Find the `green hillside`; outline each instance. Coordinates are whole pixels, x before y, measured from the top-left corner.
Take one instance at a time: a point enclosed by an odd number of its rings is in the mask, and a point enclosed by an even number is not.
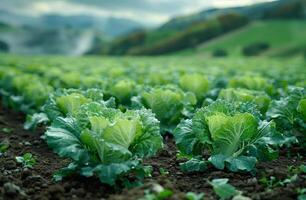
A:
[[[234,33],[235,38],[236,31],[251,22],[250,29],[246,29],[246,33],[242,32],[242,38],[239,38],[238,45],[242,42],[242,44],[251,45],[251,47],[247,49],[246,54],[251,55],[259,55],[258,48],[267,48],[272,45],[277,47],[277,52],[271,52],[271,55],[292,55],[301,52],[301,46],[297,46],[288,42],[288,37],[291,39],[296,37],[295,34],[299,34],[297,38],[304,34],[306,0],[280,0],[274,2],[262,3],[249,6],[220,9],[211,9],[190,15],[178,17],[173,19],[156,29],[146,31],[142,30],[117,38],[109,43],[107,47],[103,49],[102,53],[110,55],[158,55],[176,53],[181,51],[188,52],[194,51],[199,45],[213,41],[230,33]],[[232,45],[237,43],[236,39],[229,38],[229,46],[231,49],[231,54],[237,55],[240,51],[241,47],[237,48],[238,50],[232,52]],[[256,42],[262,42],[258,44],[249,44],[250,38]],[[299,26],[302,26],[302,32],[298,33]],[[262,25],[257,21],[262,21],[267,22]],[[282,20],[277,22],[271,22],[271,20]],[[280,49],[278,45],[285,47]],[[275,33],[279,34],[274,38]],[[293,22],[299,20],[301,22]],[[270,34],[271,38],[267,38]],[[286,23],[283,26],[282,22]],[[217,48],[212,47],[213,50]]]
[[[187,50],[180,53],[187,54],[196,52],[202,54],[202,53],[211,55],[214,50],[219,49],[223,49],[227,51],[229,55],[234,56],[241,55],[241,51],[244,46],[257,42],[264,42],[270,44],[270,49],[263,53],[264,55],[275,56],[281,56],[290,55],[294,54],[299,53],[306,48],[306,22],[302,21],[288,20],[289,21],[281,20],[275,21],[260,21],[254,22],[245,27],[241,29],[227,34],[221,37],[214,39],[209,42],[198,46],[197,50]]]

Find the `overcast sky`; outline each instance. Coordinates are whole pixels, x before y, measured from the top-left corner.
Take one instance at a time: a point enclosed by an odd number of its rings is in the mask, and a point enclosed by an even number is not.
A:
[[[132,19],[144,23],[149,23],[157,25],[166,21],[171,17],[193,13],[205,9],[215,7],[227,7],[251,4],[261,2],[272,1],[270,0],[0,0],[0,9],[35,16],[45,14],[56,13],[64,15],[72,15],[81,14],[103,16],[112,16]]]

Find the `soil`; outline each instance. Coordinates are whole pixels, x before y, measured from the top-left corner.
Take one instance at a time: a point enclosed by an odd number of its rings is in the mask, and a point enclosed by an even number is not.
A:
[[[44,131],[43,127],[38,128],[35,132],[27,131],[23,130],[24,115],[8,110],[5,108],[0,108],[0,142],[8,138],[10,146],[8,150],[4,154],[0,156],[0,199],[32,199],[46,200],[82,199],[95,199],[128,200],[134,200],[143,197],[145,192],[150,189],[156,184],[160,184],[164,188],[172,190],[173,194],[170,199],[185,199],[186,192],[205,193],[205,199],[217,199],[212,188],[207,181],[217,178],[229,178],[229,182],[239,190],[243,192],[243,195],[255,200],[258,199],[297,199],[297,188],[306,188],[306,174],[299,174],[297,178],[290,183],[268,187],[260,181],[264,176],[268,178],[272,176],[279,180],[284,180],[292,176],[288,171],[289,166],[296,168],[302,164],[306,164],[306,158],[300,155],[305,155],[305,150],[297,147],[293,147],[281,150],[279,159],[269,162],[262,163],[258,165],[258,171],[254,176],[250,174],[233,173],[226,171],[220,171],[210,167],[206,172],[200,173],[184,173],[178,168],[181,161],[176,158],[177,151],[173,140],[170,135],[165,137],[165,148],[156,156],[144,162],[153,166],[152,177],[146,178],[142,186],[127,189],[113,188],[109,186],[101,184],[97,178],[87,178],[76,175],[66,178],[60,182],[54,182],[51,177],[55,171],[68,164],[70,160],[64,159],[59,157],[50,150],[45,142],[40,138]],[[16,162],[15,157],[23,155],[25,153],[31,153],[36,158],[37,162],[32,169],[24,168]],[[162,168],[169,173],[160,173]]]

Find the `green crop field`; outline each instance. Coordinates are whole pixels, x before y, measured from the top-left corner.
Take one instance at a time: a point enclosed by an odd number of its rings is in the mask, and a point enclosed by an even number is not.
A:
[[[267,43],[271,46],[269,50],[263,53],[263,55],[272,56],[277,56],[288,55],[301,52],[302,50],[306,48],[306,42],[305,38],[306,32],[306,24],[304,21],[280,20],[276,21],[272,20],[270,21],[263,21],[253,22],[247,26],[236,31],[227,34],[197,47],[196,52],[192,50],[183,51],[182,54],[186,54],[190,55],[194,53],[210,55],[214,50],[219,49],[223,49],[227,50],[228,54],[232,56],[241,56],[241,51],[244,46],[251,44],[255,42],[263,42]]]
[[[189,1],[185,0],[134,0],[116,1],[16,0],[0,1],[0,200],[306,200],[306,0]]]
[[[179,179],[181,173],[186,178],[195,173],[199,182],[202,176],[221,171],[224,178],[228,174],[244,174],[250,179],[256,179],[260,187],[275,188],[276,192],[279,185],[269,185],[270,177],[255,172],[261,169],[263,163],[269,163],[280,158],[284,160],[283,150],[297,149],[299,158],[292,167],[287,179],[277,179],[278,183],[286,185],[286,180],[293,184],[298,184],[290,179],[304,179],[305,168],[302,155],[305,149],[305,122],[306,100],[305,83],[306,66],[304,58],[300,57],[285,59],[231,57],[213,60],[195,56],[125,57],[87,57],[79,58],[56,56],[21,56],[1,54],[0,65],[0,92],[5,113],[8,108],[27,116],[23,127],[29,132],[27,137],[35,141],[41,134],[47,146],[59,156],[47,161],[46,153],[51,154],[47,148],[32,146],[15,158],[25,168],[42,170],[46,162],[57,164],[49,169],[53,175],[53,180],[69,183],[71,175],[85,176],[95,183],[100,181],[103,188],[96,195],[106,197],[114,195],[107,185],[133,188],[131,198],[149,198],[148,195],[166,195],[162,199],[175,198],[175,193],[184,196],[203,197],[203,188],[195,189],[188,187],[184,190],[177,189],[183,184]],[[215,179],[207,182],[220,198],[227,198],[244,194],[248,196],[265,195],[265,193],[247,193],[244,187],[236,188],[229,184],[227,179]],[[16,131],[24,131],[8,125],[17,117],[11,116],[1,127],[1,155],[11,155],[16,141],[7,139],[6,135],[12,134]],[[143,194],[142,183],[148,183],[161,178],[177,182],[176,186],[164,186],[171,188],[161,190],[156,194],[147,192]],[[278,167],[287,170],[285,162]],[[303,196],[302,192],[293,194]],[[205,193],[212,190],[204,189]],[[118,196],[126,197],[124,193]]]

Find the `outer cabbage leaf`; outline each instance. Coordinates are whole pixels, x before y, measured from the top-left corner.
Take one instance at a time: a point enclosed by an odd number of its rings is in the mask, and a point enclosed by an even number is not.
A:
[[[209,160],[216,168],[222,170],[226,167],[231,171],[235,172],[240,171],[251,171],[254,169],[257,162],[257,158],[251,156],[247,156],[229,157],[222,154],[218,154],[210,157]]]
[[[173,134],[175,137],[176,144],[178,148],[181,151],[185,154],[192,155],[199,155],[202,153],[203,147],[203,143],[205,143],[205,140],[209,140],[209,138],[202,140],[202,142],[201,144],[201,140],[198,139],[196,133],[191,129],[193,128],[192,125],[193,125],[192,120],[187,119],[182,121],[181,122],[176,128],[173,133]]]
[[[202,172],[207,170],[207,162],[203,160],[194,158],[193,158],[188,161],[184,163],[181,163],[180,166],[181,170],[185,172],[192,172],[196,171],[198,172]]]
[[[80,134],[80,130],[76,123],[74,119],[70,118],[63,118],[59,117],[58,119],[53,122],[52,126],[48,127],[47,131],[45,132],[44,137],[46,140],[49,146],[50,147],[59,155],[63,157],[69,157],[77,161],[82,163],[87,162],[90,158],[90,156],[88,152],[83,146],[80,140],[79,139]]]
[[[135,168],[141,168],[140,166],[141,162],[138,160],[131,160],[119,163],[114,163],[107,165],[102,165],[102,164],[92,167],[85,167],[81,168],[81,175],[88,177],[95,175],[97,175],[102,183],[105,183],[110,185],[114,185],[119,178],[124,175],[130,172],[135,171]]]

